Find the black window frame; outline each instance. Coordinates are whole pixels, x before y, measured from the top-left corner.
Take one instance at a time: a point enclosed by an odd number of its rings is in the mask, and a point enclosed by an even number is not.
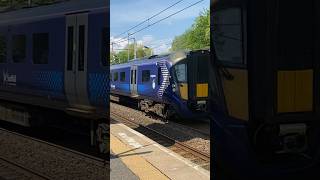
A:
[[[1,54],[1,48],[0,51],[0,64],[4,64],[7,63],[8,47],[8,41],[6,36],[4,35],[0,35],[0,49],[2,45],[1,44],[1,43],[5,44],[2,46],[4,47],[3,50],[3,54]],[[1,41],[2,40],[4,41]]]
[[[74,26],[68,26],[68,30],[67,34],[68,32],[67,53],[66,51],[67,55],[67,71],[71,71],[73,70],[73,66],[74,62],[73,64],[74,53],[73,55],[74,51],[74,28],[75,30]]]
[[[27,36],[24,34],[15,34],[13,35],[12,36],[12,62],[17,64],[21,63],[25,63],[27,58]],[[21,54],[17,54],[16,52],[22,50],[22,52]],[[15,42],[19,40],[23,40],[23,42]],[[24,44],[20,47],[19,43]],[[24,54],[20,57],[18,57],[22,54]],[[24,49],[19,49],[22,48]],[[17,59],[18,58],[20,59]]]
[[[314,44],[317,38],[317,33],[313,32],[317,28],[315,24],[311,23],[317,21],[316,11],[313,6],[315,2],[308,2],[301,4],[296,4],[292,7],[289,8],[285,2],[281,1],[277,1],[277,6],[275,11],[277,12],[276,23],[277,25],[275,29],[276,33],[276,41],[275,46],[277,46],[276,50],[277,68],[284,70],[307,69],[313,68],[314,64],[314,56],[315,46]],[[301,8],[298,14],[292,14],[297,8]],[[296,22],[302,22],[306,21],[309,23],[301,24]]]
[[[120,82],[125,82],[126,78],[126,74],[123,70],[121,73],[120,71]]]
[[[113,75],[113,80],[114,82],[118,81],[119,77],[117,76],[119,76],[118,73],[119,72],[114,72]]]
[[[174,65],[173,69],[174,73],[175,81],[178,83],[188,83],[188,64],[186,60],[186,59]],[[177,70],[176,68],[181,65],[184,65],[185,67],[185,79],[183,81],[179,80],[179,78],[177,74]]]
[[[49,59],[50,45],[50,38],[49,33],[33,33],[32,37],[33,43],[32,42],[33,52],[33,64],[39,64],[43,65],[45,64],[49,64]],[[44,60],[39,57],[42,55],[38,56],[38,54],[42,54],[41,51],[45,51],[47,52]],[[36,44],[40,39],[42,40],[44,40],[40,38],[44,38],[46,39],[46,43],[42,44],[43,43]],[[45,48],[47,49],[42,49]],[[41,37],[42,36],[44,37]]]
[[[219,60],[219,56],[217,54],[215,38],[215,30],[217,25],[215,22],[213,25],[212,39],[213,43],[213,54],[214,52],[216,58],[215,63],[221,64],[226,67],[241,68],[247,68],[247,63],[246,44],[246,37],[247,39],[246,30],[246,9],[244,5],[239,2],[236,2],[229,6],[227,6],[222,3],[222,5],[220,6],[222,7],[214,10],[217,12],[224,10],[235,8],[237,8],[239,9],[241,14],[240,21],[240,30],[241,30],[240,34],[242,39],[240,49],[241,47],[240,53],[241,51],[241,62],[233,62],[229,61]],[[215,12],[214,16],[215,18],[216,15],[217,14]],[[216,4],[220,4],[221,2],[219,3]],[[214,18],[213,17],[213,22],[214,20]]]
[[[103,27],[102,29],[101,46],[101,58],[100,63],[103,67],[107,67],[109,66],[109,62],[108,62],[110,58],[109,59],[110,53],[108,53],[108,38],[107,40],[108,34],[109,34],[108,29],[107,27]]]
[[[150,79],[151,71],[149,70],[142,70],[141,73],[141,81],[142,83],[146,83],[150,82],[151,78]],[[146,73],[149,75],[144,74]],[[146,77],[147,79],[148,80],[145,79]]]

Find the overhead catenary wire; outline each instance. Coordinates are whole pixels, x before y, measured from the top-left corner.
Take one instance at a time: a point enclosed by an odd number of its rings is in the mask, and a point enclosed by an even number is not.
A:
[[[156,49],[162,47],[160,46],[164,46],[172,44],[172,42],[168,42],[168,43],[161,44],[157,46],[152,46],[149,48],[153,49]]]
[[[170,39],[170,40],[163,41],[158,43],[154,43],[146,45],[144,45],[152,49],[156,49],[160,47],[165,45],[169,45],[172,44],[173,40]],[[127,50],[127,48],[125,49],[112,49],[115,50]],[[112,44],[119,44],[117,43],[109,43]],[[123,42],[126,41],[128,40],[123,40]],[[167,42],[168,43],[163,43],[163,42]]]
[[[157,13],[150,17],[146,19],[140,23],[121,33],[114,37],[116,38],[124,34],[128,34],[126,33],[138,27],[146,22],[147,22],[161,14],[166,11],[175,6],[185,0],[180,0],[178,1],[166,8]]]
[[[184,8],[169,15],[159,20],[154,22],[154,23],[148,25],[138,30],[133,32],[134,33],[128,33],[131,35],[137,34],[138,33],[155,25],[171,17],[188,9],[204,1],[205,0],[200,0]],[[120,38],[119,41],[113,42],[115,43],[119,43],[125,41],[128,36],[122,38]]]

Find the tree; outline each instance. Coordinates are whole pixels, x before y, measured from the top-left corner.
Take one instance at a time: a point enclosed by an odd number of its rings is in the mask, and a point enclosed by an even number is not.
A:
[[[120,64],[128,62],[128,46],[126,46],[123,50],[117,53],[111,52],[110,55],[110,64]],[[136,57],[139,58],[145,57],[147,56],[151,56],[152,52],[152,49],[145,48],[144,45],[136,45]],[[134,44],[129,44],[129,58],[130,60],[134,59]]]
[[[193,25],[188,29],[181,35],[176,37],[173,41],[171,51],[184,50],[193,50],[206,48],[210,47],[210,10],[208,9],[202,12],[196,19]]]

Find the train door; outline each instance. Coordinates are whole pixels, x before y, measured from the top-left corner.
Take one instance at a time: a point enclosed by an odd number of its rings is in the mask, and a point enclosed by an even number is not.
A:
[[[131,94],[132,96],[136,96],[138,95],[137,88],[137,78],[138,80],[137,76],[138,78],[137,73],[137,66],[131,66],[130,75],[130,88]]]
[[[66,18],[66,39],[65,44],[66,42],[65,69],[65,92],[71,106],[82,105],[89,105],[87,90],[87,53],[88,31],[88,13],[78,14],[68,15]]]

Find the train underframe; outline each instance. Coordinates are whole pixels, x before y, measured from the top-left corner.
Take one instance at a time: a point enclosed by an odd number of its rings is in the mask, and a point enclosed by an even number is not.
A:
[[[161,117],[164,119],[168,119],[173,117],[176,116],[177,116],[177,114],[174,109],[170,105],[163,103],[159,103],[151,100],[145,99],[141,100],[139,100],[138,107],[141,110],[147,113],[150,112],[152,112]]]
[[[164,119],[165,120],[167,120],[171,118],[175,118],[179,116],[178,115],[176,111],[170,104],[162,103],[157,102],[152,100],[146,99],[138,99],[124,96],[120,95],[113,94],[109,96],[111,100],[117,102],[121,104],[125,104],[126,103],[132,105],[137,109],[143,111],[147,113],[152,113]]]
[[[0,101],[0,120],[26,127],[35,128],[39,128],[43,127],[48,126],[59,128],[67,131],[71,131],[75,133],[83,133],[83,131],[88,132],[89,130],[90,138],[90,142],[91,146],[95,146],[100,152],[105,154],[109,152],[109,128],[108,124],[107,119],[103,118],[97,119],[90,119],[89,116],[75,116],[75,113],[70,114],[63,111],[59,110],[50,109],[41,107],[5,101]],[[66,122],[66,118],[68,119]]]
[[[203,111],[196,108],[193,110],[188,106],[187,105],[183,106],[182,104],[177,104],[171,103],[173,104],[159,102],[148,99],[143,99],[133,98],[117,94],[113,94],[111,95],[110,96],[110,100],[139,110],[147,113],[151,113],[161,118],[165,121],[172,120],[176,120],[180,119],[194,121],[194,120],[207,122],[208,120],[208,114]],[[202,103],[201,106],[203,106]]]

